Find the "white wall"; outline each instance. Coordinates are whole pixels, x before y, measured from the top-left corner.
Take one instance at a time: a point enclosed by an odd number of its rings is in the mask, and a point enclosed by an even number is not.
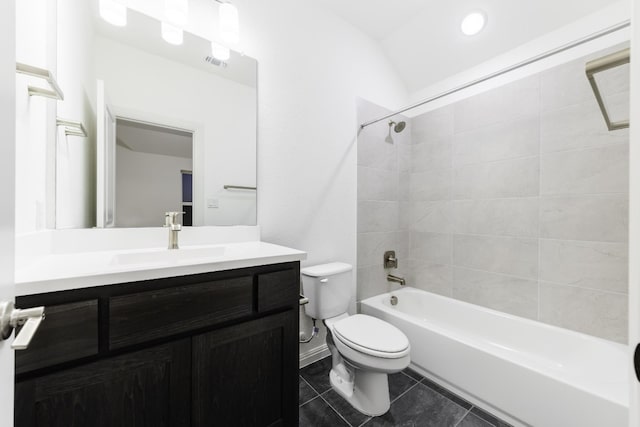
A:
[[[376,44],[348,24],[318,8],[311,1],[279,0],[268,2],[237,0],[242,27],[241,48],[259,61],[259,79],[258,222],[261,226],[263,240],[308,251],[307,265],[341,260],[356,266],[356,217],[357,165],[356,134],[357,130],[356,97],[360,96],[390,108],[398,107],[406,102],[406,92],[403,84]],[[321,338],[301,347],[301,353],[311,352],[325,341]],[[356,276],[354,272],[352,294],[355,302]],[[300,324],[303,329],[309,330],[309,321]]]
[[[153,225],[159,227],[164,224],[164,212],[182,210],[182,183],[181,170],[192,170],[192,160],[185,158],[147,153],[135,152],[117,145],[116,150],[116,195],[115,226],[120,227],[147,227]]]
[[[88,137],[66,136],[63,127],[57,129],[55,191],[55,228],[83,228],[95,226],[96,220],[96,178],[95,174],[96,148],[96,139],[95,135],[96,119],[95,108],[96,84],[92,58],[93,52],[93,31],[90,19],[90,3],[85,0],[59,0],[57,14],[57,79],[65,95],[65,100],[57,103],[57,114],[60,118],[82,122],[88,133]]]
[[[95,66],[97,77],[105,81],[105,90],[108,100],[117,116],[161,124],[194,131],[195,144],[193,169],[194,177],[194,224],[205,225],[218,225],[218,217],[229,219],[246,216],[245,209],[236,215],[237,203],[229,202],[223,184],[254,186],[256,182],[255,157],[255,102],[256,96],[255,89],[179,63],[97,36],[95,44]],[[205,201],[210,198],[218,199],[218,208],[207,208]]]

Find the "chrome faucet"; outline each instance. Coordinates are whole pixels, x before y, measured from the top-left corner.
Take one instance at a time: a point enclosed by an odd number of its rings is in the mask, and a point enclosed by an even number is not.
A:
[[[168,249],[179,249],[178,240],[178,231],[182,230],[182,225],[177,222],[177,216],[185,212],[171,212],[165,212],[165,222],[164,227],[169,227],[169,238]]]
[[[391,274],[388,274],[387,276],[387,280],[391,282],[399,283],[402,286],[406,285],[406,283],[405,279]]]

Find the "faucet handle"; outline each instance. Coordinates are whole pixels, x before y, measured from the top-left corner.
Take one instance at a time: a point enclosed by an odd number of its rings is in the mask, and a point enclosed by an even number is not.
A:
[[[177,224],[177,216],[181,214],[185,214],[185,212],[173,211],[167,211],[169,212],[165,212],[165,222],[164,226],[167,227],[171,227],[180,224]]]

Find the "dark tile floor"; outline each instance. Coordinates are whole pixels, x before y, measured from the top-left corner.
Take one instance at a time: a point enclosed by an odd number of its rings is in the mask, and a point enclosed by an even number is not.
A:
[[[466,427],[510,427],[510,425],[469,403],[447,390],[409,369],[389,376],[389,383],[391,406],[387,413],[378,417],[368,417],[355,410],[331,388],[328,376],[331,366],[331,358],[327,357],[300,370],[299,390],[300,394],[299,422],[301,427],[314,427],[401,426]]]

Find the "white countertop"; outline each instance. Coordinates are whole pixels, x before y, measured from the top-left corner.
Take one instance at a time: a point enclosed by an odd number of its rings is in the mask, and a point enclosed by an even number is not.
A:
[[[217,271],[302,260],[306,259],[306,252],[258,241],[227,243],[212,245],[183,246],[177,250],[169,250],[161,247],[140,249],[112,250],[56,254],[47,254],[31,257],[16,268],[16,295],[26,295],[145,280]]]

